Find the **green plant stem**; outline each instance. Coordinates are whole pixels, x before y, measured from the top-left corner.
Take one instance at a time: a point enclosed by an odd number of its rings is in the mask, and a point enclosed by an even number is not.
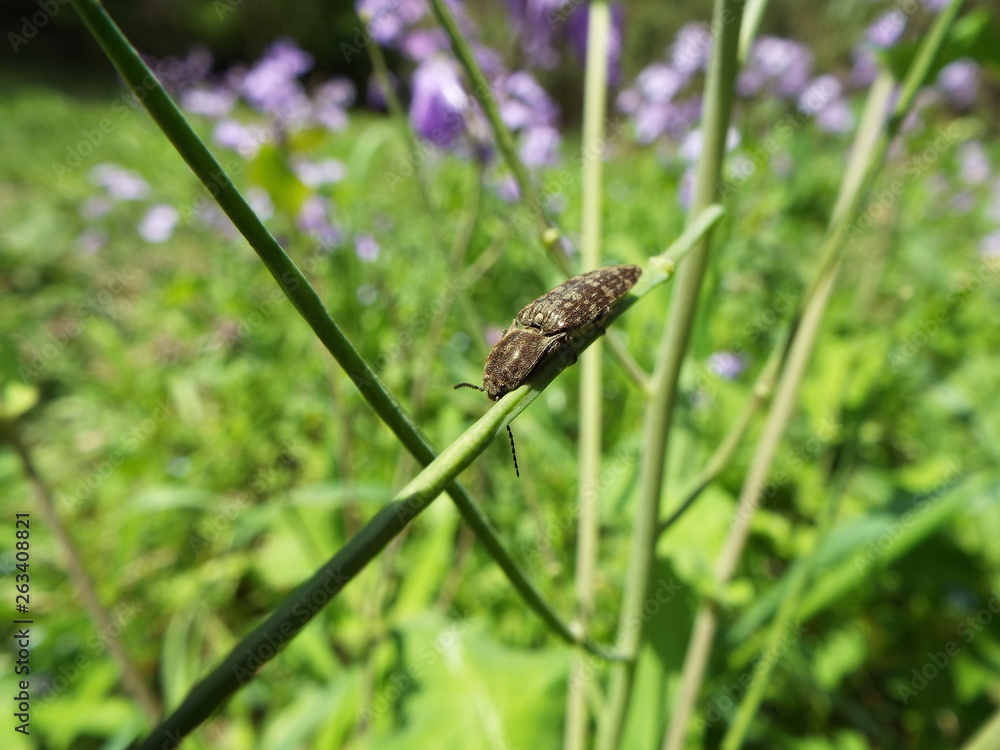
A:
[[[594,605],[594,578],[597,556],[601,453],[602,400],[601,396],[602,366],[600,346],[596,345],[581,357],[579,461],[577,506],[579,510],[575,580],[577,604],[576,625],[581,633],[588,632]],[[610,11],[606,0],[593,0],[588,7],[588,31],[584,99],[583,141],[582,260],[585,270],[600,267],[602,159],[587,154],[587,145],[598,141],[604,125],[607,93],[607,58],[610,28]],[[587,743],[588,712],[587,707],[587,661],[582,653],[573,656],[568,684],[564,745],[565,750],[583,750]]]
[[[982,725],[977,733],[972,737],[962,746],[961,750],[994,750],[1000,746],[1000,710],[997,710],[987,722]]]
[[[873,114],[865,117],[835,205],[817,276],[799,308],[798,325],[794,327],[787,362],[779,378],[775,396],[740,495],[736,517],[724,545],[715,571],[718,585],[730,580],[745,543],[753,515],[758,507],[778,444],[794,406],[799,386],[817,337],[819,329],[855,219],[886,155],[892,138],[912,104],[916,94],[960,9],[962,0],[955,1],[939,16],[930,34],[926,37],[910,71],[885,130],[877,127],[880,118]],[[686,656],[669,729],[664,742],[664,750],[679,750],[683,745],[694,704],[700,689],[717,625],[717,617],[713,604],[705,602],[699,609]],[[867,107],[867,113],[884,112],[891,90],[884,77],[873,86]],[[866,131],[865,127],[878,131],[877,137]]]
[[[192,688],[181,704],[137,746],[137,750],[155,750],[176,745],[212,713],[272,658],[355,576],[396,536],[443,491],[451,492],[458,474],[470,465],[542,391],[564,369],[572,363],[571,357],[557,357],[543,365],[528,384],[504,396],[477,422],[451,444],[409,483],[324,565],[307,581],[299,587],[260,625],[247,635],[207,677]],[[693,233],[682,243],[676,242],[660,257],[656,266],[650,269],[643,293],[670,279],[677,263],[690,251]],[[562,638],[605,660],[617,660],[622,657],[574,633],[555,616],[544,617],[550,628]],[[632,292],[608,318],[608,326],[637,301],[638,296]],[[578,343],[581,352],[603,333],[596,328]],[[722,213],[714,206],[701,225],[706,231]]]
[[[109,653],[121,672],[121,678],[124,688],[139,704],[148,720],[153,721],[161,712],[159,701],[144,681],[139,670],[125,649],[120,637],[110,637],[118,631],[118,624],[100,599],[93,581],[87,570],[83,557],[59,515],[53,495],[36,467],[30,451],[22,438],[17,420],[0,420],[0,434],[13,447],[35,496],[37,506],[46,526],[50,529],[65,560],[65,569],[98,633],[106,642]]]
[[[734,456],[757,412],[771,398],[775,379],[783,361],[782,356],[783,350],[776,346],[753,388],[751,397],[740,416],[697,476],[682,495],[684,499],[659,527],[662,535],[691,508],[704,490],[714,481]]]
[[[646,412],[638,503],[633,524],[629,563],[618,632],[618,648],[632,657],[636,655],[643,638],[641,614],[655,562],[655,547],[658,536],[660,505],[668,445],[669,428],[675,403],[680,368],[684,359],[709,250],[709,238],[706,234],[681,268],[671,302],[652,380],[652,396]],[[715,0],[713,15],[717,32],[706,82],[702,153],[697,170],[694,193],[688,218],[689,224],[713,202],[718,192],[735,77],[742,3],[734,0]],[[597,747],[603,750],[614,750],[619,746],[635,675],[635,658],[614,667],[608,706],[602,717]]]
[[[402,407],[349,341],[331,317],[315,291],[253,211],[222,168],[197,136],[154,76],[99,3],[94,0],[72,0],[72,4],[131,89],[144,92],[143,104],[185,161],[209,190],[223,210],[257,253],[282,290],[357,387],[376,413],[420,464],[427,467],[435,457],[434,449]],[[463,486],[455,481],[448,490],[460,514],[530,607],[564,636],[571,632],[511,557],[485,515],[475,504]]]
[[[566,276],[574,275],[569,261],[559,242],[562,233],[548,215],[542,196],[529,172],[518,156],[513,137],[502,119],[489,82],[475,58],[445,0],[429,0],[436,18],[448,37],[455,55],[468,77],[474,95],[492,129],[498,150],[518,184],[522,199],[535,218],[539,228],[539,236],[545,249]]]

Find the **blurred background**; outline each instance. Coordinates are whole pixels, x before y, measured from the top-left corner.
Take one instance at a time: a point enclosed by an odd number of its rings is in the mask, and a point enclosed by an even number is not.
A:
[[[354,535],[417,469],[295,312],[255,256],[124,86],[69,4],[15,1],[0,7],[7,51],[0,59],[0,425],[0,508],[32,513],[33,737],[14,747],[127,747],[161,706],[171,707],[286,595]],[[961,747],[1000,706],[1000,384],[996,378],[1000,303],[1000,31],[994,2],[969,2],[898,141],[862,217],[736,579],[721,593],[710,582],[760,426],[683,520],[662,536],[636,693],[623,747],[659,747],[698,601],[718,600],[723,619],[688,746],[717,747],[741,697],[788,576],[819,550],[815,575],[747,746],[820,749]],[[564,278],[547,259],[442,35],[422,2],[162,1],[104,3],[364,356],[440,449],[491,406],[484,395],[451,387],[479,380],[486,355],[519,308]],[[526,606],[443,497],[185,746],[196,747],[561,747],[571,654]],[[880,71],[904,72],[943,3],[783,2],[770,3],[738,79],[722,195],[725,207],[682,380],[663,510],[670,512],[741,413],[791,311],[809,286],[866,97]],[[602,262],[643,264],[681,233],[701,143],[698,129],[712,3],[613,3]],[[454,4],[462,28],[491,82],[522,159],[539,181],[572,263],[579,263],[581,118],[587,5],[515,1]],[[515,423],[522,479],[515,480],[507,441],[498,441],[462,476],[520,562],[560,612],[574,611],[579,368],[568,368]],[[627,374],[606,358],[600,549],[592,631],[599,642],[615,637],[634,509],[644,406]],[[631,309],[609,332],[649,372],[671,290],[659,288]],[[404,113],[392,117],[371,53],[373,39],[383,53]],[[13,651],[0,651],[0,694],[14,692]],[[839,504],[832,533],[820,535],[814,521],[828,502]],[[18,572],[6,527],[0,563],[7,579]],[[596,701],[606,686],[606,667],[590,672]]]

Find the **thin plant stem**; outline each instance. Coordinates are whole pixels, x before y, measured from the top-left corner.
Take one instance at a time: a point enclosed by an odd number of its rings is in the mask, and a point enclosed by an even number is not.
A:
[[[715,571],[718,585],[724,584],[732,576],[746,540],[750,523],[759,504],[777,447],[794,406],[799,386],[816,340],[825,310],[834,286],[842,257],[853,229],[853,223],[887,153],[891,140],[912,105],[920,85],[924,81],[943,42],[960,9],[963,0],[954,0],[940,15],[919,50],[885,129],[876,127],[881,119],[873,115],[864,117],[862,125],[879,131],[876,137],[862,129],[855,140],[855,152],[848,166],[833,213],[817,275],[801,305],[786,364],[780,376],[773,401],[741,492],[736,515],[729,535],[725,541]],[[717,615],[713,605],[706,601],[699,609],[686,656],[669,729],[663,744],[664,750],[678,750],[683,746],[696,698],[700,690],[717,625]],[[867,109],[870,113],[885,112],[892,91],[883,75],[872,88]]]
[[[579,458],[577,506],[579,510],[575,580],[577,604],[576,625],[581,633],[588,631],[594,605],[594,581],[598,542],[598,515],[602,443],[601,439],[602,409],[601,391],[602,371],[601,353],[599,342],[581,357]],[[595,0],[589,4],[583,131],[582,261],[585,270],[601,266],[601,184],[603,159],[587,154],[588,145],[598,141],[604,125],[607,94],[608,49],[611,18],[606,0]],[[568,684],[564,745],[565,750],[584,750],[587,739],[588,715],[586,698],[587,682],[587,661],[581,653],[573,656]]]
[[[960,750],[995,750],[995,748],[1000,747],[1000,710],[999,708],[961,748]]]
[[[534,216],[539,228],[539,233],[543,246],[566,276],[572,276],[571,266],[559,242],[562,233],[548,215],[542,196],[526,167],[518,156],[512,134],[503,121],[489,82],[475,58],[445,0],[430,0],[430,4],[436,18],[448,37],[455,55],[468,77],[473,93],[492,129],[498,150],[518,184],[523,201]]]
[[[659,534],[659,514],[668,445],[669,428],[676,399],[678,377],[686,352],[710,245],[706,234],[680,269],[666,321],[666,328],[659,347],[652,382],[652,395],[646,411],[638,501],[634,519],[628,568],[617,639],[618,648],[633,659],[614,666],[608,706],[601,720],[597,747],[601,750],[615,750],[620,744],[635,675],[635,657],[644,638],[641,614],[655,562],[655,547]],[[688,217],[689,225],[708,206],[713,203],[718,192],[735,77],[742,3],[735,0],[715,0],[713,14],[717,31],[705,86],[702,153],[698,164],[692,201]]]
[[[271,615],[240,642],[221,663],[190,691],[180,705],[137,746],[137,750],[152,750],[176,745],[217,709],[285,646],[304,627],[420,513],[443,492],[451,490],[457,476],[475,460],[506,428],[572,361],[572,357],[555,357],[542,366],[526,385],[505,395],[477,422],[451,444],[410,482],[325,564],[308,580],[287,597]],[[641,295],[672,278],[676,267],[700,235],[688,234],[683,244],[676,242],[660,257],[645,277]],[[562,638],[605,660],[617,660],[623,657],[573,632],[553,615],[545,619],[551,629]],[[638,300],[637,286],[606,319],[609,326]],[[604,332],[596,328],[574,345],[582,352]],[[715,223],[704,218],[699,225],[706,230]],[[722,213],[714,206],[710,213],[717,220]]]
[[[144,92],[142,102],[161,129],[264,263],[282,290],[337,362],[352,380],[371,407],[421,465],[426,466],[436,458],[433,447],[399,403],[339,328],[306,278],[259,219],[223,169],[197,136],[155,77],[100,4],[94,0],[72,0],[72,4],[131,89]],[[460,483],[454,481],[447,489],[461,515],[528,605],[544,620],[565,636],[571,632],[509,554],[485,515]]]
[[[30,451],[23,440],[16,420],[0,420],[0,433],[14,449],[36,500],[37,506],[46,525],[51,530],[66,563],[65,568],[99,634],[106,643],[111,656],[121,672],[121,677],[124,688],[140,705],[147,719],[153,721],[162,711],[159,701],[144,681],[139,670],[125,649],[120,637],[112,637],[118,630],[118,625],[101,600],[81,554],[58,512],[52,493],[36,467]]]
[[[782,361],[782,349],[776,346],[752,389],[751,396],[739,418],[730,429],[726,436],[706,463],[702,470],[682,494],[683,499],[676,509],[660,524],[660,534],[664,533],[684,515],[694,504],[704,490],[713,482],[732,459],[743,440],[755,415],[771,397],[775,380]]]

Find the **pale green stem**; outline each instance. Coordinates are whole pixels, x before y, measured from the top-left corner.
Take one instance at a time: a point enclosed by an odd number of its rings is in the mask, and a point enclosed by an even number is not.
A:
[[[980,727],[979,731],[964,744],[960,750],[996,750],[1000,745],[1000,710],[997,710],[987,722]]]
[[[768,4],[768,0],[747,0],[741,27],[738,59],[741,66],[745,63],[750,46],[755,39]]]
[[[175,745],[210,715],[272,658],[420,513],[443,491],[452,492],[457,475],[470,465],[542,391],[572,360],[568,357],[556,357],[541,367],[528,384],[506,395],[476,423],[450,445],[407,485],[318,571],[281,603],[274,613],[242,640],[210,674],[191,689],[181,704],[138,746],[136,750],[154,750]],[[652,264],[635,288],[607,318],[608,326],[652,288],[671,279],[676,265],[690,250],[694,240],[702,235],[692,232],[684,235]],[[617,654],[608,652],[588,639],[573,633],[553,615],[545,618],[551,629],[561,637],[604,659],[619,659]],[[698,226],[705,232],[722,213],[716,206],[700,219]],[[603,332],[596,328],[577,343],[581,352]]]
[[[706,235],[682,267],[672,296],[664,334],[659,347],[652,383],[653,394],[646,412],[638,500],[633,526],[629,563],[618,632],[618,648],[633,659],[614,667],[608,706],[601,718],[598,746],[601,750],[615,750],[620,743],[635,676],[635,656],[644,637],[641,614],[655,561],[655,547],[658,536],[660,505],[667,454],[669,427],[675,403],[680,369],[685,356],[709,249],[709,239]],[[715,0],[713,15],[717,32],[705,86],[702,153],[698,164],[689,222],[714,201],[720,182],[734,84],[742,2],[734,0]]]
[[[601,353],[599,342],[581,357],[580,412],[577,549],[575,578],[577,601],[576,625],[582,634],[588,631],[594,603],[594,574],[597,556],[600,476],[602,446]],[[584,270],[601,266],[601,183],[603,159],[598,146],[604,125],[607,93],[607,56],[610,27],[610,12],[606,0],[594,0],[589,6],[582,151],[583,179],[582,214],[582,259]],[[573,657],[568,686],[564,746],[565,750],[583,750],[587,743],[587,659],[577,652]]]
[[[431,7],[439,23],[449,38],[454,53],[469,80],[474,95],[492,129],[498,150],[519,185],[522,200],[536,219],[542,244],[565,275],[573,275],[569,262],[559,242],[560,233],[558,228],[548,215],[543,198],[529,172],[520,159],[512,135],[502,119],[489,83],[474,56],[445,0],[430,0]]]
[[[760,502],[777,446],[794,406],[799,386],[813,348],[849,237],[851,226],[887,152],[891,139],[909,108],[959,10],[962,0],[953,0],[952,4],[940,15],[914,61],[888,126],[877,139],[860,132],[855,145],[857,152],[849,164],[835,208],[816,279],[802,302],[800,323],[794,331],[787,363],[779,379],[774,399],[741,492],[736,518],[725,542],[716,569],[717,583],[724,584],[731,577],[745,543],[751,520]],[[663,745],[664,750],[679,750],[683,745],[694,704],[700,689],[717,626],[717,616],[711,603],[705,602],[699,609],[686,656],[670,726]],[[890,87],[876,82],[869,99],[868,111],[884,111]]]

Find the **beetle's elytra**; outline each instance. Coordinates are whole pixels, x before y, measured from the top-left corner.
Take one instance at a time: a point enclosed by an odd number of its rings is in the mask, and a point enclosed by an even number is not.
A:
[[[546,335],[566,332],[571,334],[599,321],[610,313],[616,304],[636,283],[642,272],[640,267],[635,265],[617,265],[594,270],[572,278],[543,295],[522,309],[516,317],[516,322],[522,326],[534,328]]]

